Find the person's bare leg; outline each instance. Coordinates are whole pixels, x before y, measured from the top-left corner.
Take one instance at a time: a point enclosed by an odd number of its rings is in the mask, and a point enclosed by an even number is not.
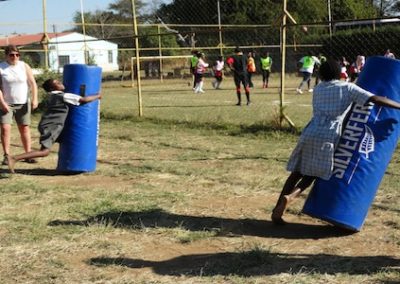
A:
[[[21,141],[23,145],[24,149],[26,153],[31,151],[31,138],[30,127],[27,125],[18,125],[19,133],[20,133]]]
[[[15,171],[15,165],[18,161],[23,160],[36,158],[48,156],[50,152],[50,149],[44,148],[38,151],[32,151],[18,155],[14,156],[9,156],[8,159],[8,166],[11,173],[14,173]]]
[[[284,196],[283,198],[285,199],[286,205],[286,206],[293,202],[301,193],[302,192],[301,188],[296,187],[294,191],[290,194]]]
[[[283,215],[286,209],[288,204],[288,200],[286,196],[292,193],[296,188],[296,186],[299,181],[304,176],[297,172],[292,172],[287,179],[284,185],[281,193],[279,197],[276,205],[272,211],[271,220],[276,224],[285,224],[285,222],[282,218]]]
[[[1,141],[4,155],[9,155],[10,153],[10,148],[11,130],[11,124],[1,124]]]
[[[293,191],[288,194],[284,194],[282,197],[282,195],[284,191],[283,189],[280,197],[282,200],[277,204],[275,211],[276,212],[272,211],[272,221],[276,224],[285,224],[285,222],[282,218],[283,214],[285,211],[288,205],[292,203],[298,196],[314,182],[315,178],[316,177],[307,176],[303,176],[299,182],[294,186],[292,190]],[[288,186],[287,190],[289,190],[291,185],[295,182],[294,178],[292,184],[288,184]],[[295,178],[299,177],[296,173]]]
[[[306,189],[314,182],[315,178],[316,177],[308,176],[303,176],[299,183],[296,186],[296,187],[293,192],[284,196],[288,204],[290,203],[294,200]]]

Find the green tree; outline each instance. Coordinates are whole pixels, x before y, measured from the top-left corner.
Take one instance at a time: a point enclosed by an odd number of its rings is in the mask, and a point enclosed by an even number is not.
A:
[[[214,0],[175,0],[168,4],[161,5],[160,9],[158,9],[157,14],[164,22],[169,24],[198,25],[200,26],[177,28],[182,35],[190,35],[194,33],[199,46],[216,46],[219,44],[218,29],[210,27],[206,28],[199,25],[218,25],[218,1]],[[220,0],[220,13],[222,25],[264,25],[271,24],[279,15],[281,8],[280,0]],[[225,27],[223,31],[225,45],[243,45],[260,44],[271,41],[269,37],[273,34],[264,27],[259,27],[255,29],[254,27],[228,28]]]
[[[273,24],[279,28],[279,18],[282,14],[282,0],[219,0],[221,12],[221,21],[223,25],[260,25]],[[172,24],[202,25],[218,23],[217,0],[173,0],[171,3],[162,5],[156,14],[167,23]],[[296,21],[298,23],[319,23],[328,21],[328,0],[289,0],[287,9]],[[224,43],[231,44],[248,45],[262,43],[276,44],[279,40],[279,33],[271,28],[255,28],[249,29],[237,27],[233,27],[229,29],[224,29]],[[331,12],[333,20],[343,20],[367,18],[371,18],[375,17],[377,13],[377,9],[371,0],[330,0],[331,6]],[[201,46],[211,46],[215,45],[215,37],[211,37],[216,31],[200,29],[200,27],[189,27],[178,30],[183,34],[188,34],[195,31]]]
[[[133,43],[132,36],[133,38],[132,19],[132,4],[131,0],[117,0],[109,5],[108,10],[104,11],[96,10],[98,11],[84,13],[85,27],[86,34],[101,39],[109,39],[118,44],[119,48],[132,47]],[[74,22],[77,24],[73,30],[83,33],[81,12],[77,11],[74,16]],[[142,1],[135,0],[136,8],[138,11],[138,22],[144,21],[141,12],[145,7]]]
[[[334,21],[343,20],[350,20],[370,18],[375,18],[377,15],[377,8],[370,1],[360,0],[331,0],[332,10],[332,17]]]
[[[91,12],[84,13],[85,27],[85,31],[87,35],[102,39],[109,40],[118,44],[119,49],[126,49],[119,52],[119,57],[120,65],[123,66],[130,61],[130,58],[135,55],[133,50],[128,50],[134,47],[133,19],[132,4],[132,0],[116,0],[109,5],[107,10],[103,11],[98,10]],[[139,35],[139,45],[141,49],[146,49],[141,51],[141,56],[158,55],[159,38],[157,26],[142,26],[138,29]],[[138,24],[148,24],[153,22],[155,18],[154,13],[160,4],[159,0],[144,1],[142,0],[135,0],[135,5]],[[176,47],[175,35],[162,36],[161,41],[162,46]],[[83,32],[81,12],[77,11],[74,16],[75,27],[73,30],[81,33]],[[164,52],[164,55],[169,55],[170,52]],[[161,30],[162,33],[166,31]]]
[[[86,34],[101,39],[110,40],[118,44],[119,48],[129,48],[133,46],[132,8],[132,4],[131,0],[118,0],[108,6],[108,10],[104,11],[97,10],[94,12],[90,12],[84,13],[85,25]],[[139,29],[140,43],[141,47],[157,47],[158,43],[157,30],[153,28],[142,28]],[[146,14],[146,12],[154,12],[154,6],[157,5],[157,1],[153,0],[151,3],[153,6],[148,9],[146,4],[142,1],[135,0],[136,9],[137,9],[138,24],[148,23],[154,16],[150,14]],[[81,14],[78,10],[74,16],[74,22],[77,24],[73,30],[82,33],[83,29],[81,24],[82,20]],[[165,39],[166,43],[170,41],[170,39]]]
[[[116,28],[110,25],[115,21],[115,16],[112,12],[108,11],[103,11],[97,10],[92,13],[84,13],[85,27],[85,32],[89,35],[98,38],[102,39],[106,39],[111,38],[117,34],[118,32]],[[83,33],[82,18],[80,12],[76,12],[73,19],[76,24],[74,31],[78,32]]]

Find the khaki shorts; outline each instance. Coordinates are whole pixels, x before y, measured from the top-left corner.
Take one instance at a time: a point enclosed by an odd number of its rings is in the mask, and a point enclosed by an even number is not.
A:
[[[9,113],[4,113],[1,109],[0,114],[0,123],[3,124],[12,124],[13,122],[13,117],[15,117],[16,123],[19,125],[30,125],[31,121],[31,106],[29,102],[25,104],[19,104],[9,105]]]

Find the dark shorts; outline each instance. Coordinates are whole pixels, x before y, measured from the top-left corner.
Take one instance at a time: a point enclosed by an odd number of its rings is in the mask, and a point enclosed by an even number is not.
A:
[[[302,72],[303,76],[303,81],[309,81],[311,79],[312,73],[306,72]]]
[[[204,74],[200,73],[196,73],[195,76],[195,82],[197,83],[201,82],[204,76]]]
[[[41,144],[42,148],[45,148],[50,149],[53,145],[53,144],[57,142],[62,132],[64,127],[63,123],[52,123],[50,122],[44,123],[40,122],[38,126],[38,129],[40,133],[40,137],[39,142]]]
[[[30,125],[31,121],[31,107],[30,103],[25,103],[27,104],[13,104],[9,105],[9,113],[4,113],[1,109],[0,114],[0,123],[3,124],[11,124],[13,123],[13,119],[15,116],[16,123],[19,125]]]
[[[234,80],[236,88],[239,88],[241,84],[246,88],[249,85],[247,76],[245,75],[247,74],[235,74],[234,76]]]

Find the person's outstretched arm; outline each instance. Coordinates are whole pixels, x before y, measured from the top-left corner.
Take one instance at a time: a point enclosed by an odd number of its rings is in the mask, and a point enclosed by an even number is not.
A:
[[[396,109],[400,109],[400,103],[382,96],[375,96],[377,95],[373,96],[367,101],[373,103],[376,105],[381,106],[388,107]]]
[[[79,99],[79,102],[82,104],[88,103],[94,101],[98,99],[101,99],[101,94],[97,94],[97,95],[90,96],[86,96]]]

